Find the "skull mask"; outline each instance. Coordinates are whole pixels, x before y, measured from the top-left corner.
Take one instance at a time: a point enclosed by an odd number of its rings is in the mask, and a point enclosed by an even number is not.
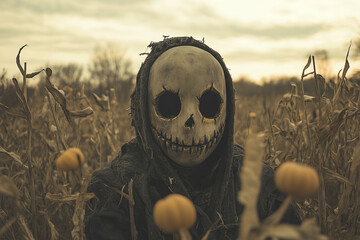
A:
[[[171,48],[160,55],[153,64],[150,70],[148,89],[148,95],[149,111],[152,133],[158,144],[166,155],[173,161],[182,166],[194,166],[203,162],[215,149],[220,141],[224,130],[226,114],[226,90],[224,73],[222,68],[218,61],[208,52],[199,48],[191,46],[179,46]]]

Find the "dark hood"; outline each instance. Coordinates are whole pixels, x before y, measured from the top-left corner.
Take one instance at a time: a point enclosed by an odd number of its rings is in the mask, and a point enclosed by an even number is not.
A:
[[[230,212],[222,209],[228,209],[229,205],[234,206],[236,197],[232,198],[231,196],[236,196],[233,189],[229,183],[232,169],[233,153],[234,108],[234,93],[232,81],[230,74],[220,54],[209,47],[202,42],[196,40],[191,37],[175,37],[165,39],[162,41],[150,44],[151,51],[146,58],[138,73],[136,81],[136,87],[131,97],[131,105],[132,123],[135,128],[139,147],[144,151],[147,163],[149,164],[149,173],[150,177],[165,185],[172,192],[179,193],[186,196],[195,202],[191,193],[192,189],[201,190],[209,185],[211,189],[210,200],[210,208],[206,209],[197,206],[198,217],[205,229],[219,218],[217,212],[221,214],[224,221],[232,222],[237,217],[236,212]],[[151,132],[148,105],[148,86],[149,74],[151,67],[157,58],[164,52],[171,48],[186,45],[200,48],[210,53],[215,57],[222,67],[225,75],[227,100],[226,98],[227,110],[226,123],[222,139],[213,155],[208,158],[205,162],[195,167],[181,167],[169,160],[163,153],[161,149],[156,143]]]

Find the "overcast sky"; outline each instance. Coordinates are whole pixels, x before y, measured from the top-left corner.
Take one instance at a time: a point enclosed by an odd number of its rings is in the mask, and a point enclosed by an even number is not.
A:
[[[163,35],[178,36],[192,36],[197,39],[205,38],[205,43],[219,52],[223,57],[234,79],[247,76],[257,81],[265,77],[288,75],[299,76],[306,61],[307,55],[322,49],[329,52],[331,72],[335,73],[342,68],[349,43],[360,37],[360,0],[254,0],[250,1],[230,0],[97,0],[0,0],[0,69],[7,68],[10,77],[17,73],[15,57],[19,48],[26,43],[30,46],[23,50],[22,61],[28,62],[29,71],[52,64],[74,62],[87,66],[96,44],[104,44],[111,42],[126,50],[126,56],[132,60],[134,72],[137,71],[145,57],[140,55],[151,41],[161,41]],[[352,51],[350,57],[351,70],[359,69],[360,58]]]

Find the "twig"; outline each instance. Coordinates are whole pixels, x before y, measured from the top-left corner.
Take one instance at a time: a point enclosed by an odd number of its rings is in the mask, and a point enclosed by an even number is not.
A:
[[[310,129],[308,121],[307,114],[304,97],[304,86],[303,82],[305,75],[305,71],[310,65],[311,61],[311,57],[309,55],[308,61],[306,65],[303,70],[301,78],[301,95],[302,105],[304,113],[305,121],[307,129],[308,135],[309,144],[310,148],[310,152],[312,153],[312,141]]]
[[[319,209],[319,222],[322,232],[326,232],[327,225],[326,218],[326,206],[325,191],[324,180],[322,171],[323,161],[324,158],[322,156],[324,155],[319,153],[318,156],[317,167],[319,175],[320,185],[318,193]],[[320,127],[322,115],[321,102],[321,95],[317,77],[316,70],[315,59],[313,55],[312,57],[314,73],[314,80],[315,78],[317,96],[319,99],[318,105],[319,117],[317,123],[318,121],[318,126]]]
[[[319,111],[319,115],[318,124],[319,124],[322,122],[320,121],[322,116],[321,105],[321,96],[320,89],[317,76],[316,70],[315,59],[313,55],[312,57],[314,73],[314,77],[316,85],[316,90],[319,100],[318,105]]]
[[[23,91],[25,99],[28,100],[27,95],[27,83],[26,85],[27,81],[26,73],[27,71],[27,64],[28,63],[24,62],[24,66],[23,81]]]
[[[15,86],[17,97],[21,103],[22,106],[25,112],[27,123],[27,135],[28,139],[27,144],[27,159],[28,169],[29,179],[30,185],[29,183],[29,188],[31,199],[32,224],[32,228],[35,238],[37,238],[37,227],[36,222],[37,218],[36,199],[35,189],[34,178],[31,147],[32,145],[32,130],[31,111],[30,111],[28,103],[22,91],[19,86],[18,82],[16,78],[13,78],[13,82]],[[26,79],[26,75],[24,71],[20,71],[24,74]]]
[[[32,136],[32,132],[31,119],[28,123],[28,148],[27,152],[28,158],[28,167],[29,171],[30,187],[31,200],[32,220],[32,226],[34,233],[35,239],[37,239],[37,230],[36,226],[37,226],[36,222],[37,216],[36,203],[36,199],[34,179],[33,169],[32,156],[32,148],[31,150],[32,142],[31,140]]]
[[[270,216],[264,220],[263,224],[270,225],[275,225],[279,223],[291,202],[292,200],[291,196],[289,195],[284,201],[278,209]]]
[[[18,217],[14,217],[9,221],[8,221],[5,225],[1,227],[0,232],[0,237],[16,222],[17,218]]]
[[[125,184],[120,191],[119,189],[118,189],[110,186],[104,183],[102,184],[106,187],[107,187],[116,192],[121,196],[120,202],[119,205],[124,197],[125,198],[129,201],[130,201],[130,199],[129,194],[124,193],[124,191],[123,191],[125,187]]]
[[[34,178],[31,147],[32,145],[32,130],[31,111],[30,111],[28,103],[21,89],[20,88],[16,78],[13,78],[13,82],[15,86],[16,92],[18,98],[21,103],[26,115],[27,125],[27,135],[28,139],[27,144],[27,162],[28,166],[29,182],[30,182],[29,187],[31,199],[32,224],[32,228],[35,238],[37,238],[37,227],[36,222],[37,218],[36,199],[35,189]],[[26,75],[24,71],[21,72],[24,74],[26,79]]]
[[[130,223],[132,240],[136,240],[137,238],[137,234],[135,222],[134,213],[134,206],[135,204],[133,194],[133,179],[131,179],[128,185],[128,191],[129,193],[127,194],[123,192],[124,187],[120,190],[116,188],[110,186],[106,184],[103,185],[111,189],[121,195],[121,197],[125,197],[128,201],[129,203],[129,207]]]
[[[21,90],[17,81],[16,78],[13,78],[13,82],[15,86],[17,96],[21,103],[26,116],[27,124],[27,135],[28,139],[27,146],[27,153],[29,181],[30,182],[29,187],[31,199],[32,227],[34,237],[36,240],[38,235],[37,232],[37,218],[36,197],[35,190],[34,177],[32,157],[32,127],[31,112],[28,104],[26,83],[27,79],[26,68],[27,68],[26,61],[24,64],[24,69],[21,65],[20,60],[20,55],[23,48],[28,45],[25,45],[20,48],[16,58],[16,62],[19,69],[23,77],[23,90]],[[30,78],[40,73],[40,72],[30,74],[29,76]]]
[[[212,230],[213,231],[215,229],[220,220],[220,216],[211,226],[205,234],[201,239],[202,240],[207,240]]]
[[[325,184],[322,170],[323,162],[320,153],[318,153],[318,157],[317,161],[318,165],[319,185],[318,195],[319,213],[319,224],[321,228],[322,232],[327,232],[327,219],[326,214],[327,216],[326,207],[326,203]],[[326,149],[329,147],[327,146],[324,148]]]
[[[63,148],[63,150],[67,149],[68,147],[67,145],[62,138],[61,130],[59,126],[58,119],[56,118],[54,109],[51,101],[50,96],[47,89],[45,90],[49,104],[53,118],[55,122],[55,124],[57,131],[57,140],[59,139],[61,144]]]
[[[130,222],[131,232],[132,240],[137,240],[137,234],[135,222],[134,215],[134,207],[135,203],[133,197],[133,179],[131,179],[128,186],[129,194],[129,204],[130,218]]]

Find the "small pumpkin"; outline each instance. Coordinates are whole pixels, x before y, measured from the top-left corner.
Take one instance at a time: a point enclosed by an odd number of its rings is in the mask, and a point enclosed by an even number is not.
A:
[[[178,194],[170,194],[165,198],[156,202],[153,211],[154,220],[157,226],[162,230],[167,233],[174,233],[182,229],[187,229],[191,227],[195,223],[196,219],[196,212],[195,208],[193,204],[189,199],[182,195]]]
[[[249,117],[254,119],[255,117],[256,119],[256,113],[254,112],[250,112],[249,115]]]
[[[293,162],[285,162],[279,166],[275,173],[275,183],[278,189],[283,192],[293,197],[298,198],[305,198],[310,196],[314,194],[317,190],[319,186],[319,178],[317,172],[312,167],[298,164]]]
[[[84,156],[82,152],[79,148],[69,148],[58,157],[55,162],[57,167],[58,168],[65,171],[72,170],[74,170],[80,167],[84,162]]]

